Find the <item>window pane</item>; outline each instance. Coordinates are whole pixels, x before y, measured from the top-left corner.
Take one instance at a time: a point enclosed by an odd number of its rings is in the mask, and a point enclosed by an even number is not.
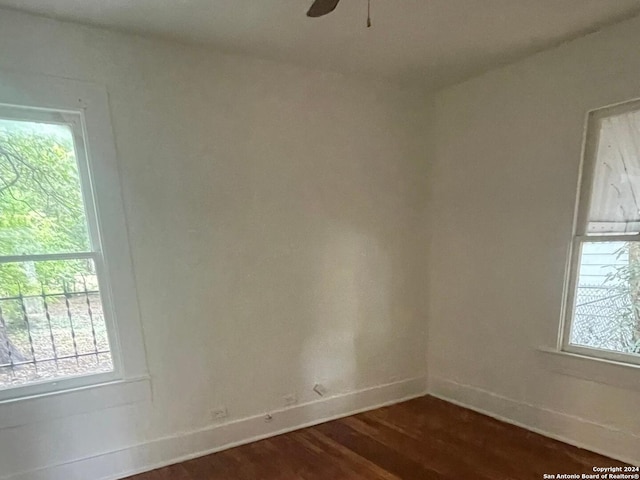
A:
[[[640,242],[599,242],[597,243],[583,243],[582,248],[578,280],[570,339],[570,344],[624,353],[640,354]]]
[[[636,233],[640,231],[640,111],[634,111],[608,117],[601,120],[595,162],[587,229],[587,234],[607,234]]]
[[[72,134],[70,127],[62,125],[0,119],[0,255],[66,253],[90,250],[90,245]]]
[[[0,389],[27,384],[32,382],[112,371],[113,367],[103,310],[94,264],[89,259],[0,264]]]

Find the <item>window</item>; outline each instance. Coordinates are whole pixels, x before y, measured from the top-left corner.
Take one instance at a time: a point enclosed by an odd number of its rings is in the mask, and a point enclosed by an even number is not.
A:
[[[113,405],[140,397],[148,382],[137,300],[107,101],[106,91],[97,85],[51,77],[21,75],[0,71],[0,424],[14,424],[17,412],[14,400],[30,397],[17,416],[27,420],[34,414],[29,409],[35,395],[65,393],[64,411],[76,412],[86,391],[77,388],[100,386],[102,405]]]
[[[0,106],[0,388],[4,389],[48,380],[114,371],[109,336],[108,319],[110,314],[100,292],[100,285],[105,283],[99,235],[95,219],[93,196],[90,186],[80,114]]]
[[[566,351],[631,363],[640,363],[640,102],[636,101],[593,112],[589,115],[574,240],[572,245],[571,274],[567,299],[568,310],[563,335],[563,349]]]

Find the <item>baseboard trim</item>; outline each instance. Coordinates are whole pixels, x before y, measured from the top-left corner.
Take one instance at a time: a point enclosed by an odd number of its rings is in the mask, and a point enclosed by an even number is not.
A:
[[[259,440],[343,417],[397,403],[424,395],[426,391],[426,377],[417,377],[331,397],[271,412],[272,419],[267,423],[263,414],[202,429],[161,438],[119,450],[0,478],[4,480],[115,480]]]
[[[428,394],[446,401],[491,417],[506,423],[512,424],[553,439],[640,467],[640,454],[638,448],[640,437],[630,432],[593,422],[586,419],[508,398],[480,388],[441,378],[428,377]]]

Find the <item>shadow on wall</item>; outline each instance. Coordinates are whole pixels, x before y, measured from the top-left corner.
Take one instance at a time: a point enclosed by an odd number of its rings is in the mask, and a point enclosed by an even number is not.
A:
[[[317,267],[317,297],[314,302],[316,319],[302,351],[302,378],[316,378],[318,383],[331,386],[331,394],[343,393],[361,388],[372,370],[384,370],[387,343],[392,336],[391,293],[391,268],[389,255],[381,249],[375,238],[349,231],[337,232],[334,238],[327,238],[323,258]]]

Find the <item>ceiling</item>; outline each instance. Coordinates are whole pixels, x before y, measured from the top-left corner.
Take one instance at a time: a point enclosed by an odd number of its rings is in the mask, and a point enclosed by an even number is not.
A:
[[[373,28],[366,29],[366,0],[343,0],[333,14],[317,19],[306,18],[305,13],[312,0],[0,0],[2,6],[58,18],[212,46],[218,49],[299,64],[325,70],[416,80],[433,87],[455,82],[498,64],[504,63],[640,13],[640,0],[372,0]]]

